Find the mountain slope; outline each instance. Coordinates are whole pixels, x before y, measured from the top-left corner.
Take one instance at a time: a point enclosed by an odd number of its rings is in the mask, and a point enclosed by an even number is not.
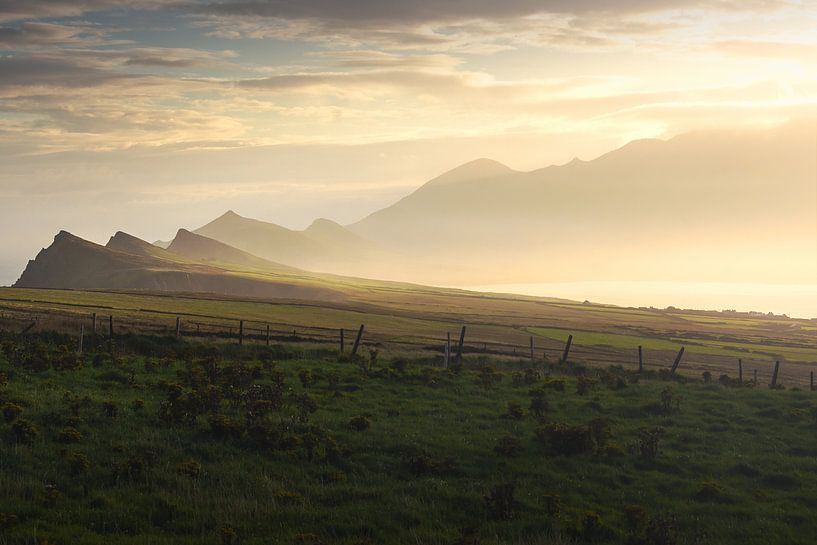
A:
[[[346,296],[342,291],[321,285],[313,280],[302,281],[292,277],[252,274],[204,264],[186,263],[179,260],[125,252],[92,243],[61,230],[55,237],[53,244],[39,253],[28,265],[14,286],[34,288],[66,288],[131,289],[157,291],[212,293],[263,298],[314,299],[333,301],[343,300]],[[119,236],[119,242],[127,242],[131,248],[134,241]]]
[[[184,229],[180,229],[166,250],[170,253],[198,261],[218,265],[232,264],[242,267],[272,272],[290,272],[297,271],[297,269],[271,262],[207,237],[193,233]]]
[[[528,172],[519,172],[481,161],[461,167],[434,179],[398,202],[347,227],[351,231],[376,242],[425,259],[415,278],[419,281],[455,283],[531,282],[570,280],[684,280],[771,281],[812,282],[817,273],[815,228],[817,189],[814,157],[817,144],[815,125],[809,123],[739,134],[715,131],[683,135],[667,141],[655,140],[636,141],[592,161],[577,161]]]
[[[379,262],[393,260],[394,256],[374,243],[336,223],[325,219],[316,220],[310,227],[302,231],[292,230],[270,223],[243,217],[232,211],[228,212],[197,230],[194,233],[223,243],[253,255],[273,262],[308,270],[328,272],[335,274],[371,276],[381,272]]]
[[[147,256],[173,261],[179,258],[165,249],[145,241],[122,231],[117,231],[109,240],[105,247],[109,249],[131,254]]]

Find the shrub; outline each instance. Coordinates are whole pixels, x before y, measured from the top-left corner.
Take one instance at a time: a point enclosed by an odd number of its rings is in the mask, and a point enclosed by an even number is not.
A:
[[[547,378],[543,383],[543,387],[552,389],[559,392],[563,392],[565,388],[565,382],[563,379],[559,379]]]
[[[521,420],[524,416],[524,411],[521,405],[516,403],[510,402],[507,408],[507,414],[506,412],[507,417],[516,420]]]
[[[217,535],[220,545],[238,545],[238,538],[237,534],[235,530],[232,526],[227,525],[223,525],[217,530]]]
[[[10,422],[14,420],[21,414],[22,410],[22,406],[9,402],[3,404],[2,411],[5,421]]]
[[[670,413],[673,409],[680,410],[681,396],[675,394],[671,387],[667,386],[661,391],[661,409],[666,414]]]
[[[513,518],[514,511],[516,504],[514,497],[515,487],[514,483],[505,483],[494,486],[490,491],[488,495],[484,497],[490,518],[499,520],[509,520]]]
[[[235,439],[240,437],[242,433],[241,426],[226,416],[219,414],[209,415],[208,420],[211,432],[218,437],[223,438],[230,438]]]
[[[299,379],[303,387],[306,388],[312,385],[315,381],[315,377],[313,373],[309,370],[301,370],[298,374]]]
[[[531,368],[527,368],[524,372],[524,382],[528,385],[532,385],[539,381],[541,377],[539,371],[535,369]]]
[[[449,458],[443,459],[436,459],[425,451],[406,457],[405,464],[409,472],[415,476],[441,476],[455,472],[455,465],[453,459]]]
[[[371,426],[371,421],[363,415],[359,415],[350,419],[348,424],[351,430],[360,432],[368,430]]]
[[[196,478],[202,475],[203,471],[202,465],[198,462],[194,460],[189,460],[182,463],[177,466],[176,471],[180,475],[185,476],[191,478]]]
[[[582,375],[577,378],[576,391],[578,395],[582,396],[589,392],[592,388],[595,385],[596,381],[586,376]]]
[[[90,462],[88,458],[85,454],[77,452],[69,452],[64,455],[64,458],[72,475],[78,475],[86,473],[90,467]]]
[[[116,417],[118,412],[118,407],[115,402],[109,400],[102,403],[103,411],[107,417],[112,418]]]
[[[32,444],[39,434],[39,432],[32,422],[24,419],[17,419],[11,426],[11,432],[17,442],[23,444]]]
[[[530,390],[528,395],[532,398],[528,409],[538,418],[542,418],[549,407],[548,403],[544,396],[545,393],[543,389]]]
[[[723,487],[719,483],[712,481],[705,481],[701,483],[695,495],[695,499],[699,501],[722,501],[725,499]]]
[[[590,451],[593,447],[593,440],[589,429],[585,426],[577,426],[561,423],[555,423],[539,428],[536,432],[536,437],[547,449],[556,454],[563,455],[575,455]]]
[[[477,383],[485,389],[491,389],[502,380],[502,375],[496,371],[492,366],[484,366],[479,369],[477,377]]]
[[[311,414],[317,411],[317,404],[308,394],[294,395],[294,404],[297,410],[298,416],[298,420],[303,423],[308,422],[310,414]]]
[[[611,437],[610,424],[606,418],[599,417],[591,420],[588,424],[588,429],[592,440],[595,445],[596,452],[601,453],[607,445],[607,441]]]
[[[663,428],[657,427],[652,429],[640,431],[637,441],[637,448],[640,455],[643,459],[652,461],[656,458],[659,452],[659,448],[660,440],[664,433]]]
[[[66,427],[60,431],[59,436],[59,441],[63,443],[76,443],[80,442],[83,438],[82,432],[73,427]]]
[[[517,457],[524,450],[521,441],[514,436],[506,435],[499,439],[494,449],[497,454],[504,457]]]

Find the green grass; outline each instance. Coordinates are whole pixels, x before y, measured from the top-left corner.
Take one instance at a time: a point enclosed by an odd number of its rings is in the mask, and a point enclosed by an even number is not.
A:
[[[0,390],[1,402],[20,405],[19,419],[31,421],[40,432],[30,445],[17,443],[11,431],[14,420],[0,424],[0,543],[176,544],[359,543],[452,544],[470,527],[484,544],[645,543],[643,529],[629,530],[625,506],[640,507],[655,528],[673,520],[670,543],[807,544],[817,533],[817,432],[815,392],[659,380],[655,375],[637,378],[620,370],[602,371],[570,366],[537,370],[565,383],[565,390],[544,389],[549,408],[541,420],[529,412],[529,391],[546,385],[542,377],[527,385],[521,377],[527,362],[493,363],[502,379],[489,388],[479,384],[480,370],[490,361],[467,355],[462,372],[427,367],[418,355],[401,371],[390,354],[381,354],[369,373],[358,362],[339,361],[336,352],[312,345],[271,346],[206,345],[157,337],[125,337],[115,340],[115,357],[109,357],[107,341],[90,338],[82,368],[61,371],[52,367],[69,338],[46,334],[27,338],[8,335],[0,338],[0,371],[10,379]],[[600,417],[607,420],[611,434],[605,447],[573,455],[559,455],[536,439],[536,430],[553,422],[583,426]],[[271,386],[283,378],[283,403],[258,421],[281,435],[266,443],[253,439],[245,421],[249,385]],[[160,417],[170,383],[178,383],[184,395],[238,392],[235,403],[222,399],[187,422],[171,423]],[[484,499],[500,483],[515,483],[513,518],[503,521]],[[640,430],[663,428],[658,457],[645,460],[636,449]],[[214,433],[208,420],[217,414],[233,419],[241,431],[234,438]],[[213,363],[255,373],[246,383],[211,373]],[[516,437],[522,450],[517,457],[502,457],[493,450],[503,436]],[[306,422],[298,422],[295,397],[306,394],[317,406]],[[420,453],[438,465],[436,472],[412,472]],[[61,442],[60,433],[71,424],[83,435],[76,443]],[[350,420],[362,414],[371,424],[365,432],[350,429]],[[679,404],[664,412],[659,404],[667,387]],[[583,396],[576,393],[580,372],[595,382]],[[312,434],[322,437],[311,460],[303,444]],[[519,421],[507,416],[509,402],[521,405],[525,414]],[[70,470],[76,453],[88,457],[85,471]],[[113,401],[118,409],[115,417],[106,416],[104,402]],[[71,401],[88,399],[78,405],[76,418],[71,419]],[[315,382],[305,385],[298,377],[311,371]]]

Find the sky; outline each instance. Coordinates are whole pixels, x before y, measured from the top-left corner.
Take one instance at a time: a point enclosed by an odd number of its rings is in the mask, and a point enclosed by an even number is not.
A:
[[[417,0],[413,1],[355,0],[1,0],[0,5],[0,227],[5,237],[0,253],[0,284],[14,282],[26,262],[62,228],[100,243],[120,229],[149,240],[171,237],[178,227],[196,228],[228,209],[294,228],[304,228],[317,216],[350,223],[400,198],[439,173],[478,157],[491,157],[521,171],[598,156],[637,138],[670,137],[690,130],[771,127],[810,114],[817,110],[817,2],[802,0]]]

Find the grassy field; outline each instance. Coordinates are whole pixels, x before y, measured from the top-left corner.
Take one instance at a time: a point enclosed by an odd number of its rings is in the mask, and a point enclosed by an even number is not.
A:
[[[636,374],[618,367],[588,368],[575,363],[557,365],[466,354],[462,363],[443,370],[429,357],[395,357],[369,346],[357,359],[318,344],[255,345],[209,344],[152,336],[88,337],[82,358],[74,353],[74,337],[42,333],[0,335],[0,439],[0,543],[7,544],[418,544],[500,544],[623,543],[646,545],[812,543],[817,531],[817,392],[773,389],[732,380],[672,380],[663,373]]]
[[[81,322],[89,326],[90,312],[115,316],[120,331],[148,330],[153,332],[172,331],[177,316],[181,318],[183,334],[199,329],[214,332],[236,331],[238,320],[245,320],[247,328],[258,335],[267,325],[280,332],[297,330],[299,334],[335,342],[339,327],[353,332],[362,323],[366,325],[366,340],[388,349],[439,350],[448,332],[456,337],[461,326],[467,326],[466,349],[513,356],[529,353],[529,341],[533,336],[536,358],[558,359],[568,334],[573,334],[575,357],[587,363],[635,365],[637,345],[648,351],[647,367],[668,367],[681,345],[687,349],[680,372],[699,377],[702,372],[735,374],[738,358],[747,369],[758,369],[761,376],[768,377],[776,360],[783,363],[781,374],[789,384],[808,384],[810,371],[817,362],[817,321],[744,314],[625,308],[528,297],[478,293],[399,284],[365,283],[350,289],[350,299],[340,302],[267,301],[210,296],[158,293],[0,288],[0,327],[19,331],[34,319],[37,323],[36,330],[55,329],[77,333]]]

